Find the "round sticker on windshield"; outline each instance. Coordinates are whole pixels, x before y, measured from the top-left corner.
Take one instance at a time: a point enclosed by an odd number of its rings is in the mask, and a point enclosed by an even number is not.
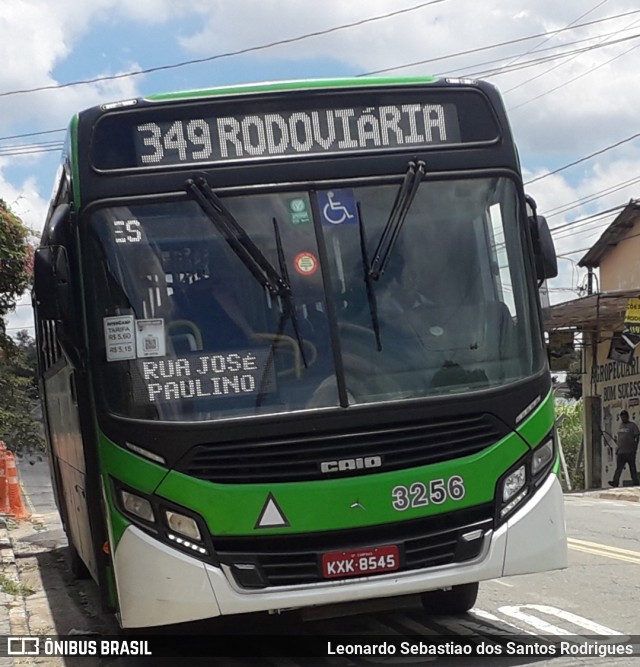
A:
[[[318,265],[318,260],[311,252],[301,252],[294,258],[294,267],[297,272],[302,275],[312,275],[317,271]]]

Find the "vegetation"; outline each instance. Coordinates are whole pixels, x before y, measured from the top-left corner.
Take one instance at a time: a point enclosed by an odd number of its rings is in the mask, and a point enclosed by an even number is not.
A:
[[[31,284],[33,269],[33,247],[30,243],[31,232],[11,210],[4,201],[0,198],[0,439],[4,440],[8,448],[20,455],[44,449],[37,392],[35,343],[25,332],[21,332],[14,341],[7,333],[6,317],[15,307],[16,303]]]
[[[35,591],[27,586],[15,581],[3,573],[0,573],[0,591],[1,591],[7,594],[19,597],[26,597],[33,594]]]
[[[582,450],[583,446],[583,401],[557,401],[556,406],[556,414],[559,420],[558,430],[572,489],[585,488]]]
[[[35,342],[24,332],[20,332],[13,344],[13,353],[0,356],[0,439],[4,440],[8,448],[18,454],[30,455],[44,450],[40,409],[37,390]]]
[[[12,212],[4,200],[0,199],[0,350],[9,355],[15,351],[13,342],[6,332],[5,318],[8,313],[14,310],[16,303],[29,287],[32,279],[34,247],[28,242],[32,232],[24,225],[21,219]]]

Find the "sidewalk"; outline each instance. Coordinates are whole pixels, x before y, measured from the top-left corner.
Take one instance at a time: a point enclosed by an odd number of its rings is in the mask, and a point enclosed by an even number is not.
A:
[[[565,495],[597,497],[599,498],[613,500],[621,500],[633,502],[640,502],[640,487],[636,486],[628,486],[630,487],[607,488],[598,489],[580,490],[565,492]]]
[[[8,527],[12,520],[1,514],[0,519],[0,634],[5,636],[29,635],[28,616],[26,606],[25,590],[20,581],[13,544],[10,536]],[[8,657],[0,657],[0,667],[9,667],[15,664],[13,659]]]
[[[24,635],[29,634],[28,617],[25,604],[25,587],[21,584],[14,550],[14,546],[9,533],[8,523],[13,520],[0,517],[0,630],[2,635]]]

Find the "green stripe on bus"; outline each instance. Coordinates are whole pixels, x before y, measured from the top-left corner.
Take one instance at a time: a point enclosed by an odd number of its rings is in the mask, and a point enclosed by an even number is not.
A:
[[[144,98],[150,101],[165,101],[185,99],[194,99],[211,96],[217,96],[288,91],[306,91],[316,89],[367,87],[420,84],[421,85],[436,83],[439,78],[429,77],[412,77],[396,78],[390,77],[329,79],[290,81],[232,86],[198,90],[153,94]]]

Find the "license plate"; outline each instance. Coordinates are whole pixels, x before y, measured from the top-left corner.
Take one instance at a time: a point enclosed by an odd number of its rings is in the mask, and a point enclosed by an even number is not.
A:
[[[376,573],[393,571],[399,569],[399,548],[395,544],[378,547],[366,548],[349,551],[331,552],[322,555],[322,573],[325,578],[340,578],[354,576],[364,576]]]

